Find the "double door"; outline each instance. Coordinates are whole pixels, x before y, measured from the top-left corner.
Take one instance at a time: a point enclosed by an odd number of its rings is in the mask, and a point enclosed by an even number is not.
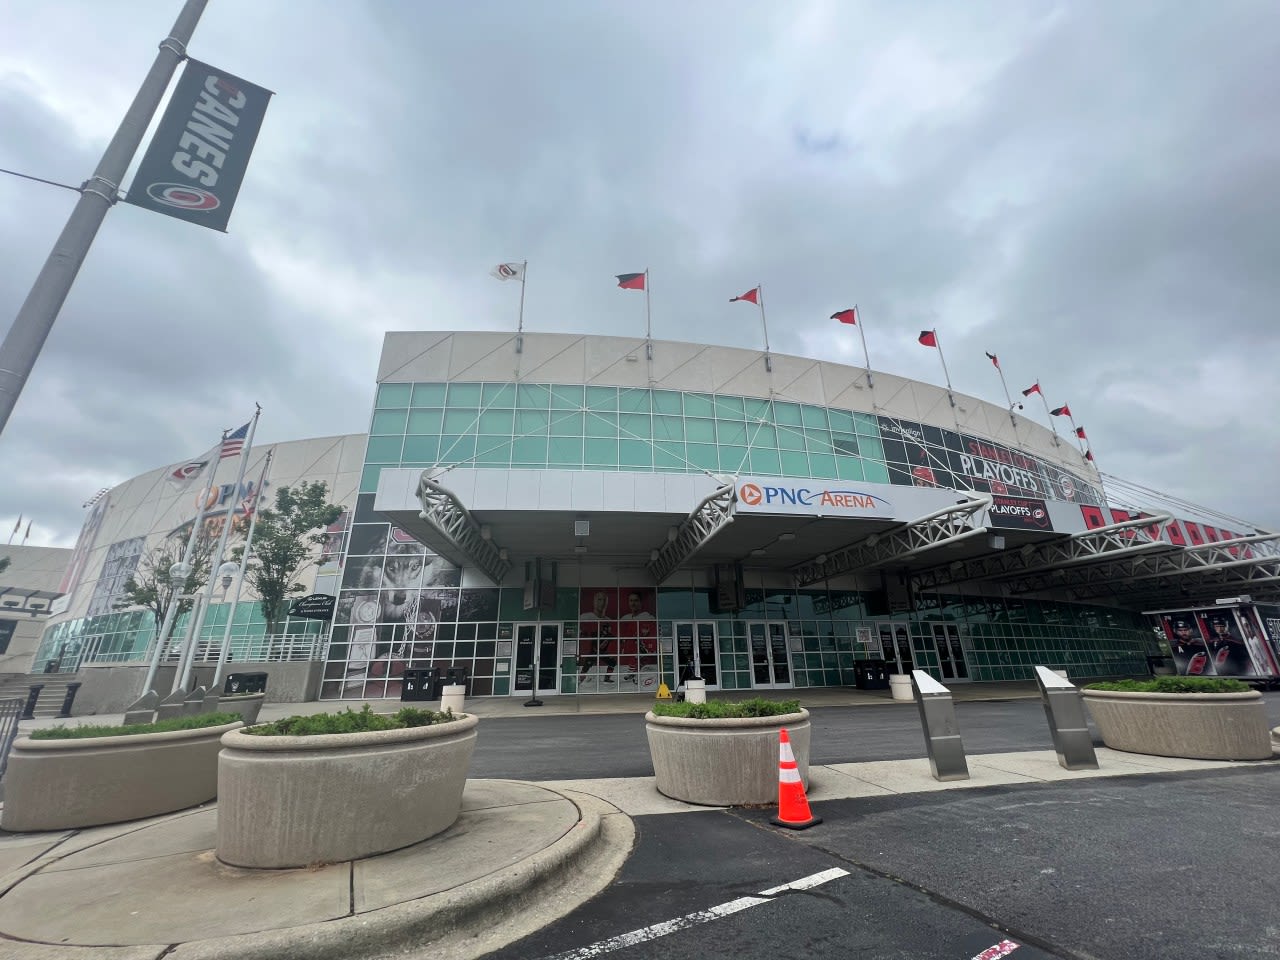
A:
[[[749,622],[747,625],[751,675],[753,688],[788,688],[793,686],[789,650],[787,626],[785,622]]]
[[[516,625],[514,678],[510,695],[554,694],[559,692],[561,624],[557,623],[524,623]]]
[[[719,689],[717,625],[709,621],[678,621],[673,624],[674,640],[674,664],[677,687],[682,687],[685,681],[691,678],[702,678],[705,682],[707,689]]]

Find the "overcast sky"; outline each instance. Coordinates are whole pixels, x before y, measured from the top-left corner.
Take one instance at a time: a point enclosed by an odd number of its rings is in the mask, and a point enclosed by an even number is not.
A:
[[[862,362],[857,332],[826,317],[858,302],[874,367],[940,384],[938,354],[916,344],[920,329],[937,327],[955,388],[1003,405],[1000,383],[983,351],[996,352],[1014,393],[1039,378],[1051,406],[1069,403],[1104,472],[1278,530],[1280,299],[1280,124],[1275,103],[1280,7],[1273,2],[801,2],[702,0],[498,2],[211,0],[189,52],[276,92],[226,236],[121,203],[110,212],[0,442],[0,545],[20,514],[33,521],[30,544],[71,545],[95,491],[203,451],[262,403],[262,442],[365,431],[384,330],[513,329],[518,288],[487,276],[496,262],[529,259],[525,328],[537,331],[643,334],[643,297],[616,289],[612,274],[651,269],[654,337],[760,347],[757,315],[727,298],[764,282],[773,351]],[[182,4],[177,0],[0,0],[0,166],[75,185],[88,178]],[[0,175],[0,330],[7,330],[77,198],[68,191]],[[1047,424],[1038,402],[1026,413]]]

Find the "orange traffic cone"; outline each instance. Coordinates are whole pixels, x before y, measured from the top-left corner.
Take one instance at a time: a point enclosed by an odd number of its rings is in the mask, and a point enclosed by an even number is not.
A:
[[[790,742],[787,730],[783,728],[780,732],[779,786],[779,815],[771,820],[773,824],[794,829],[804,829],[822,822],[821,818],[812,815]]]

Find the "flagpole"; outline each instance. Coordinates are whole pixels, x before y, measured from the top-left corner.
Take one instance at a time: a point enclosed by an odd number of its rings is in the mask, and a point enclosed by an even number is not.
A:
[[[189,631],[190,640],[187,646],[187,656],[180,676],[175,678],[175,684],[171,692],[187,689],[186,684],[193,670],[196,650],[200,633],[213,593],[216,572],[221,563],[232,524],[234,509],[234,504],[228,511],[215,552],[210,561],[209,575],[205,587],[203,602]],[[245,444],[240,453],[240,464],[234,486],[234,495],[238,497],[261,411],[261,406],[255,403],[255,412],[251,422]]]
[[[647,360],[652,361],[653,357],[651,330],[650,289],[650,276],[648,267],[644,274],[645,282],[646,322],[646,346]]]
[[[1044,407],[1053,433],[1055,446],[1060,445],[1060,441],[1056,431],[1056,425],[1047,403],[1047,400],[1044,394],[1042,384],[1041,388],[1038,392],[1042,399],[1042,403]],[[1041,384],[1040,378],[1037,378],[1035,382]]]
[[[76,191],[81,194],[0,347],[0,434],[3,431],[97,233],[119,195],[119,187],[178,66],[186,56],[186,48],[208,0],[187,0],[168,35],[159,45],[159,52],[90,178]]]
[[[13,538],[21,527],[21,523],[23,518],[21,513],[15,525],[15,526],[8,539],[8,545],[12,545]]]
[[[518,323],[516,343],[516,354],[522,353],[523,339],[523,312],[527,272],[527,260],[522,262],[521,279],[521,291],[518,312]]]
[[[1007,382],[1003,374],[1003,370],[999,365],[997,360],[993,357],[993,364],[996,368],[1004,391],[1006,395],[1011,422],[1015,435],[1015,439],[1017,439],[1017,426],[1016,419],[1014,415],[1014,404],[1007,386]]]
[[[22,545],[26,546],[25,545],[30,535],[31,527],[33,521],[29,520],[25,531],[23,537],[22,541]]]
[[[869,357],[861,313],[857,304],[855,304],[854,311],[855,324],[858,328],[864,352],[865,367],[867,375],[868,387],[873,389],[873,379],[869,361]],[[873,409],[874,407],[874,395],[873,397]]]
[[[761,316],[764,335],[765,357],[765,366],[767,372],[772,372],[772,368],[765,310],[762,284],[758,284],[757,288],[758,304]]]
[[[146,677],[142,686],[140,696],[150,692],[155,679],[162,654],[170,636],[181,600],[179,595],[189,575],[183,577],[181,586],[175,586],[171,573],[169,577],[170,599],[151,659]],[[190,565],[190,558],[202,526],[207,504],[210,498],[217,467],[216,460],[201,494],[194,523],[180,561],[184,565]],[[228,431],[224,430],[222,435],[224,442]]]
[[[935,344],[944,370],[944,377],[947,388],[949,401],[952,408],[956,408],[956,403],[954,399],[953,391],[943,353],[937,334],[936,327],[933,331]]]
[[[232,625],[242,590],[261,501],[274,451],[274,447],[268,451],[253,497],[253,507],[237,578],[237,586],[227,618],[217,664],[210,689],[216,693],[223,672],[223,667],[227,659],[230,645]]]

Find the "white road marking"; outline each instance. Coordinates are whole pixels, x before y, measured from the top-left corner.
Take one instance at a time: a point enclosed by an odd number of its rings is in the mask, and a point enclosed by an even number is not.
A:
[[[759,896],[746,896],[671,920],[665,921],[580,948],[551,956],[544,960],[588,960],[622,948],[662,937],[697,925],[728,916],[754,906],[771,902],[774,895],[793,890],[807,890],[837,878],[848,875],[848,871],[838,868],[833,868],[798,880],[762,891]]]

